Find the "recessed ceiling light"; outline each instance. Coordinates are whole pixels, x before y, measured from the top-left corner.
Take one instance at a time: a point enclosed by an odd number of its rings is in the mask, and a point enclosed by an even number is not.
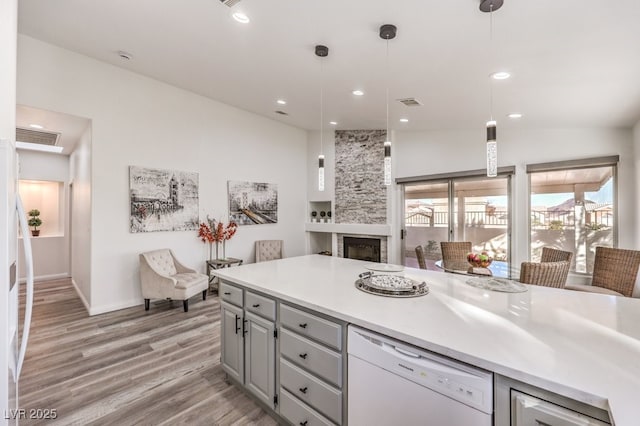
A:
[[[57,146],[47,145],[36,143],[28,143],[24,142],[16,141],[16,148],[30,150],[47,152],[60,153],[64,150],[62,146]]]
[[[281,105],[285,105],[287,104],[286,100],[280,99],[279,98],[276,102]]]
[[[241,12],[236,12],[232,14],[232,17],[237,21],[244,24],[249,23],[250,21],[249,17],[245,14]]]
[[[514,119],[518,119],[523,117],[523,114],[521,113],[510,113],[509,115],[508,113],[508,118]]]
[[[336,121],[330,121],[329,123],[330,125],[334,125],[334,126],[338,124]]]
[[[118,51],[117,53],[119,57],[125,60],[130,60],[132,59],[132,55],[129,53],[125,51]]]
[[[409,122],[409,119],[407,118],[401,118],[399,121],[403,123],[405,123]]]
[[[352,93],[353,95],[358,96],[363,96],[364,94],[365,93],[361,90],[353,90]]]
[[[43,129],[44,127],[44,126],[37,124],[30,124],[29,127],[37,129]]]
[[[492,78],[496,80],[502,80],[510,78],[511,74],[509,72],[503,71],[499,71],[501,72],[496,72],[492,74]]]

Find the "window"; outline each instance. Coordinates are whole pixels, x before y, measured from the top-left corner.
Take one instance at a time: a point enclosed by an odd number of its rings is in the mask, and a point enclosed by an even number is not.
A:
[[[510,183],[514,168],[502,168],[497,178],[487,178],[485,170],[401,179],[397,183],[403,183],[404,195],[404,222],[403,257],[405,265],[417,267],[415,247],[422,244],[428,269],[439,270],[441,257],[440,248],[440,241],[470,241],[474,252],[488,251],[494,258],[494,265],[492,270],[495,276],[507,277],[509,273],[510,251]]]
[[[546,246],[568,251],[574,253],[571,270],[578,273],[592,274],[596,246],[617,247],[617,228],[616,177],[618,156],[601,158],[532,165],[526,166],[529,174],[530,210],[530,257],[532,261],[539,261],[542,247]]]

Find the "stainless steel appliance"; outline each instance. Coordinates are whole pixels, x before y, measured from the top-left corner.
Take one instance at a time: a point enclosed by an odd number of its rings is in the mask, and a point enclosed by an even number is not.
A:
[[[405,343],[353,326],[348,327],[348,421],[351,426],[366,425],[421,425],[458,426],[462,425],[491,426],[493,419],[493,374],[489,372],[416,348]]]

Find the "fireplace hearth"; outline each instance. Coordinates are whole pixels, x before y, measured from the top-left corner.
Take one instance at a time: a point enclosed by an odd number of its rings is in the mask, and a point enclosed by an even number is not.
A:
[[[350,237],[344,236],[343,241],[343,246],[344,258],[375,262],[381,263],[381,240],[378,238],[372,238]]]

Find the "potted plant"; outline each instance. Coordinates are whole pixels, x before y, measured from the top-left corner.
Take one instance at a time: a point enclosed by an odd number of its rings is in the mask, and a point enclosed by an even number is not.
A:
[[[33,227],[33,228],[32,232],[31,230],[32,236],[36,237],[39,236],[40,232],[37,228],[42,225],[42,220],[39,218],[40,212],[38,209],[33,209],[28,212],[29,217],[28,224],[28,225]]]
[[[317,218],[317,211],[313,211],[311,212],[312,218],[312,222],[316,222],[317,221],[316,216]]]
[[[325,222],[325,218],[326,214],[324,211],[321,211],[320,214],[321,218],[320,221],[321,223]]]

